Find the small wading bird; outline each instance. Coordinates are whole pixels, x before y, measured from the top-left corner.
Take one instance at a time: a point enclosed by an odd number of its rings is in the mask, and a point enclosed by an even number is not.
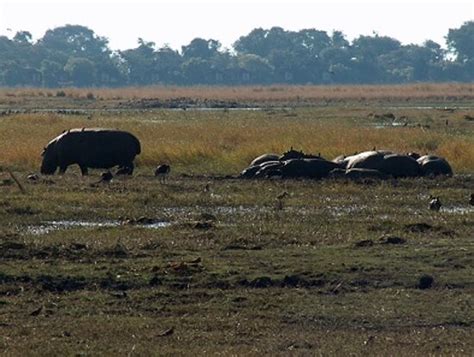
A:
[[[277,210],[282,210],[284,205],[284,199],[289,195],[287,191],[284,191],[275,198],[277,198],[277,202],[276,206]]]
[[[100,183],[110,183],[113,178],[113,176],[111,172],[109,171],[102,173],[101,178],[99,182]]]
[[[440,200],[439,197],[430,196],[429,209],[435,211],[439,211],[442,205]]]
[[[166,179],[166,178],[169,174],[171,169],[170,166],[170,165],[165,164],[161,164],[156,168],[154,173],[155,177],[159,177],[161,183],[165,183]]]
[[[31,174],[27,176],[27,180],[32,181],[38,181],[39,179],[39,175],[37,174]]]

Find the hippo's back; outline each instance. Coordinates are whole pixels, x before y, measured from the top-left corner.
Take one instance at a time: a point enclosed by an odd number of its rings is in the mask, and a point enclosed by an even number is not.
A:
[[[65,164],[76,163],[82,164],[88,167],[105,168],[133,161],[134,157],[141,152],[141,148],[140,143],[136,137],[130,133],[123,131],[110,129],[92,128],[82,129],[72,129],[62,134],[55,139],[60,162],[62,160]]]

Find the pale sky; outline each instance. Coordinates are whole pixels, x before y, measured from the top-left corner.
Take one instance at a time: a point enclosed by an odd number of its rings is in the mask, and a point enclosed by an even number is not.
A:
[[[327,31],[329,35],[334,30],[341,30],[350,40],[361,35],[373,35],[374,31],[380,35],[393,37],[405,44],[413,43],[420,44],[429,39],[436,41],[444,47],[446,34],[450,28],[459,28],[465,21],[474,20],[474,0],[351,0],[231,0],[227,1],[151,0],[61,0],[39,1],[11,0],[0,0],[0,35],[5,35],[11,38],[19,30],[31,31],[35,40],[42,37],[46,30],[67,24],[75,24],[87,26],[98,35],[107,37],[113,50],[135,48],[139,37],[156,43],[157,47],[167,44],[178,50],[195,38],[214,39],[220,41],[224,47],[228,47],[241,36],[246,35],[253,29],[260,27],[268,29],[274,26],[296,31],[307,27]]]

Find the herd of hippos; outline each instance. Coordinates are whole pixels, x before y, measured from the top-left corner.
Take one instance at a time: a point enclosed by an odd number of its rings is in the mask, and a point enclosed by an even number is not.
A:
[[[382,179],[411,177],[434,176],[443,175],[452,177],[453,171],[448,162],[442,157],[431,155],[422,156],[416,153],[401,154],[386,150],[378,150],[374,149],[370,151],[365,151],[348,156],[342,155],[330,161],[323,158],[319,155],[308,155],[292,149],[282,155],[272,154],[264,154],[254,159],[247,168],[240,173],[240,178],[270,178],[274,177],[289,178],[304,178],[317,179],[328,178],[366,179],[373,178]]]
[[[359,179],[376,178],[380,179],[445,175],[450,177],[453,173],[452,168],[444,158],[432,155],[421,156],[415,153],[402,154],[384,150],[378,150],[374,150],[358,153],[348,156],[340,156],[332,160],[327,160],[318,155],[310,155],[291,149],[282,155],[272,154],[265,154],[256,158],[240,173],[239,177],[244,179],[271,178],[306,178],[310,179],[337,178]],[[116,174],[132,174],[134,169],[133,160],[141,151],[140,141],[130,133],[118,130],[94,128],[80,128],[66,131],[49,142],[42,153],[41,173],[48,175],[54,174],[59,167],[59,173],[64,173],[70,165],[78,164],[83,175],[87,175],[89,168],[98,168],[109,169],[118,165]],[[155,171],[155,176],[165,177],[170,171],[169,165],[159,165]]]

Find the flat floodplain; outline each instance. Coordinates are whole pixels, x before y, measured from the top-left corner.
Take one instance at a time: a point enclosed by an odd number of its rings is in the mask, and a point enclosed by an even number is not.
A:
[[[0,119],[0,325],[0,351],[7,355],[162,355],[189,354],[288,355],[472,355],[474,327],[474,208],[468,201],[474,190],[474,115],[471,86],[445,96],[434,85],[428,89],[440,95],[418,98],[415,104],[394,94],[399,87],[390,89],[392,98],[334,100],[334,94],[326,104],[312,99],[304,105],[291,94],[299,88],[246,88],[285,96],[285,104],[261,99],[249,104],[237,88],[239,109],[230,106],[231,94],[224,98],[197,89],[185,88],[186,93],[161,95],[155,90],[65,90],[65,96],[39,89],[2,90],[0,106],[4,111]],[[371,148],[424,152],[445,156],[456,171],[454,177],[353,182],[342,180],[242,180],[235,177],[254,157],[266,152],[282,152],[292,147],[329,158]],[[101,170],[91,170],[90,176],[81,177],[77,167],[71,167],[64,176],[26,177],[39,171],[41,149],[56,135],[72,127],[113,127],[131,131],[143,142],[134,177],[114,178],[109,184],[99,183]],[[153,175],[154,167],[161,162],[170,162],[173,171],[163,185]],[[439,212],[428,209],[430,195],[441,197],[442,206]],[[149,107],[147,103],[163,103],[165,98],[180,104],[180,108]]]

